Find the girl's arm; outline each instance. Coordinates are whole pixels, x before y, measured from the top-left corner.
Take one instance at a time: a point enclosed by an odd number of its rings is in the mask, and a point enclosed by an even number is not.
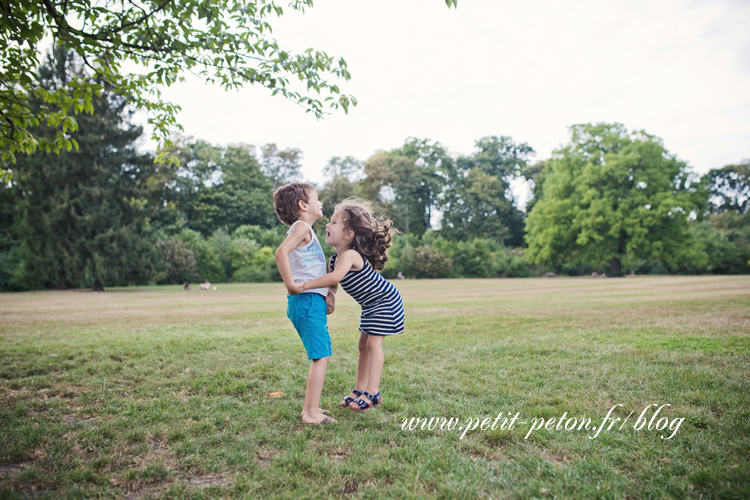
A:
[[[329,286],[329,292],[332,293],[333,293],[334,297],[338,290],[338,282],[334,284]],[[333,271],[330,266],[330,259],[329,261],[328,268],[330,273]]]
[[[289,253],[307,238],[309,239],[310,227],[307,223],[303,222],[296,225],[291,233],[278,248],[275,253],[275,258],[279,272],[289,293],[300,293],[296,291],[298,284],[295,284],[292,276],[291,267],[289,259]]]
[[[327,306],[327,314],[332,314],[335,309],[335,301],[336,297],[335,296],[337,292],[338,288],[338,284],[334,284],[329,287],[328,293],[325,298]],[[331,271],[330,260],[328,266],[329,274]]]
[[[350,270],[355,263],[356,259],[361,258],[357,252],[353,250],[346,250],[337,260],[335,270],[326,275],[307,282],[303,282],[300,291],[312,289],[329,287],[335,290],[338,288],[338,284]]]

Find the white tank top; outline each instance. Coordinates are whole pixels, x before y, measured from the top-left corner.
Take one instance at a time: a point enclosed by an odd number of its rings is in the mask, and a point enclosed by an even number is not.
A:
[[[294,282],[310,281],[327,274],[325,258],[322,248],[314,232],[310,227],[311,239],[308,245],[295,247],[289,254],[292,276]],[[328,287],[305,290],[301,293],[318,293],[324,296],[328,295]],[[286,233],[287,237],[292,233],[294,226],[303,221],[296,221],[289,229]]]

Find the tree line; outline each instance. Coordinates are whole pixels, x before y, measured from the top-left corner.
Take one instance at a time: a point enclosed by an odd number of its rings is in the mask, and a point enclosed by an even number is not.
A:
[[[366,160],[333,156],[325,167],[326,181],[317,188],[328,218],[337,202],[353,195],[368,199],[400,229],[384,273],[390,279],[400,272],[412,278],[531,276],[551,272],[575,275],[605,272],[615,276],[627,273],[747,273],[750,269],[748,206],[750,161],[715,169],[700,177],[668,150],[657,137],[616,124],[572,125],[568,143],[543,161],[532,162],[534,148],[504,135],[478,138],[473,153],[455,156],[437,141],[409,138],[398,148],[378,151]],[[182,283],[186,281],[251,282],[279,280],[272,252],[284,238],[285,227],[276,220],[272,204],[272,191],[283,183],[300,179],[302,151],[295,148],[280,149],[275,145],[217,145],[173,134],[169,154],[179,163],[161,162],[136,147],[143,131],[131,121],[133,112],[126,99],[102,83],[102,92],[91,99],[92,114],[80,114],[69,139],[78,146],[16,155],[16,163],[6,161],[2,168],[11,174],[0,193],[0,287],[5,290]],[[85,71],[80,60],[72,53],[57,49],[39,70],[39,88],[52,92]],[[522,212],[511,190],[511,182],[521,177],[531,184],[533,197]],[[28,126],[35,137],[53,136],[59,131],[42,121]],[[315,225],[322,239],[324,224]],[[39,112],[50,103],[38,102]]]

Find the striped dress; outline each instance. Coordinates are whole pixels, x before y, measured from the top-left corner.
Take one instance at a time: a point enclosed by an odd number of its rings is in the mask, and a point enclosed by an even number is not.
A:
[[[360,270],[349,270],[340,283],[342,287],[362,308],[360,325],[359,330],[366,334],[383,336],[400,334],[404,332],[405,317],[402,298],[397,289],[388,281],[383,278],[370,264],[363,255],[364,265]],[[330,269],[334,270],[337,253],[334,253],[330,260]]]

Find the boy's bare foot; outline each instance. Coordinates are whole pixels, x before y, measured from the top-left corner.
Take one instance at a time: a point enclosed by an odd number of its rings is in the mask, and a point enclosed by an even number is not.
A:
[[[324,413],[328,413],[324,410],[320,410],[319,412],[314,412],[313,415],[302,415],[302,423],[310,425],[325,425],[331,423],[336,423],[336,420],[329,416]]]
[[[328,414],[331,413],[327,410],[320,408],[319,408],[316,413],[320,412],[321,413]],[[300,415],[300,417],[304,417],[305,414],[303,409],[303,411]]]

